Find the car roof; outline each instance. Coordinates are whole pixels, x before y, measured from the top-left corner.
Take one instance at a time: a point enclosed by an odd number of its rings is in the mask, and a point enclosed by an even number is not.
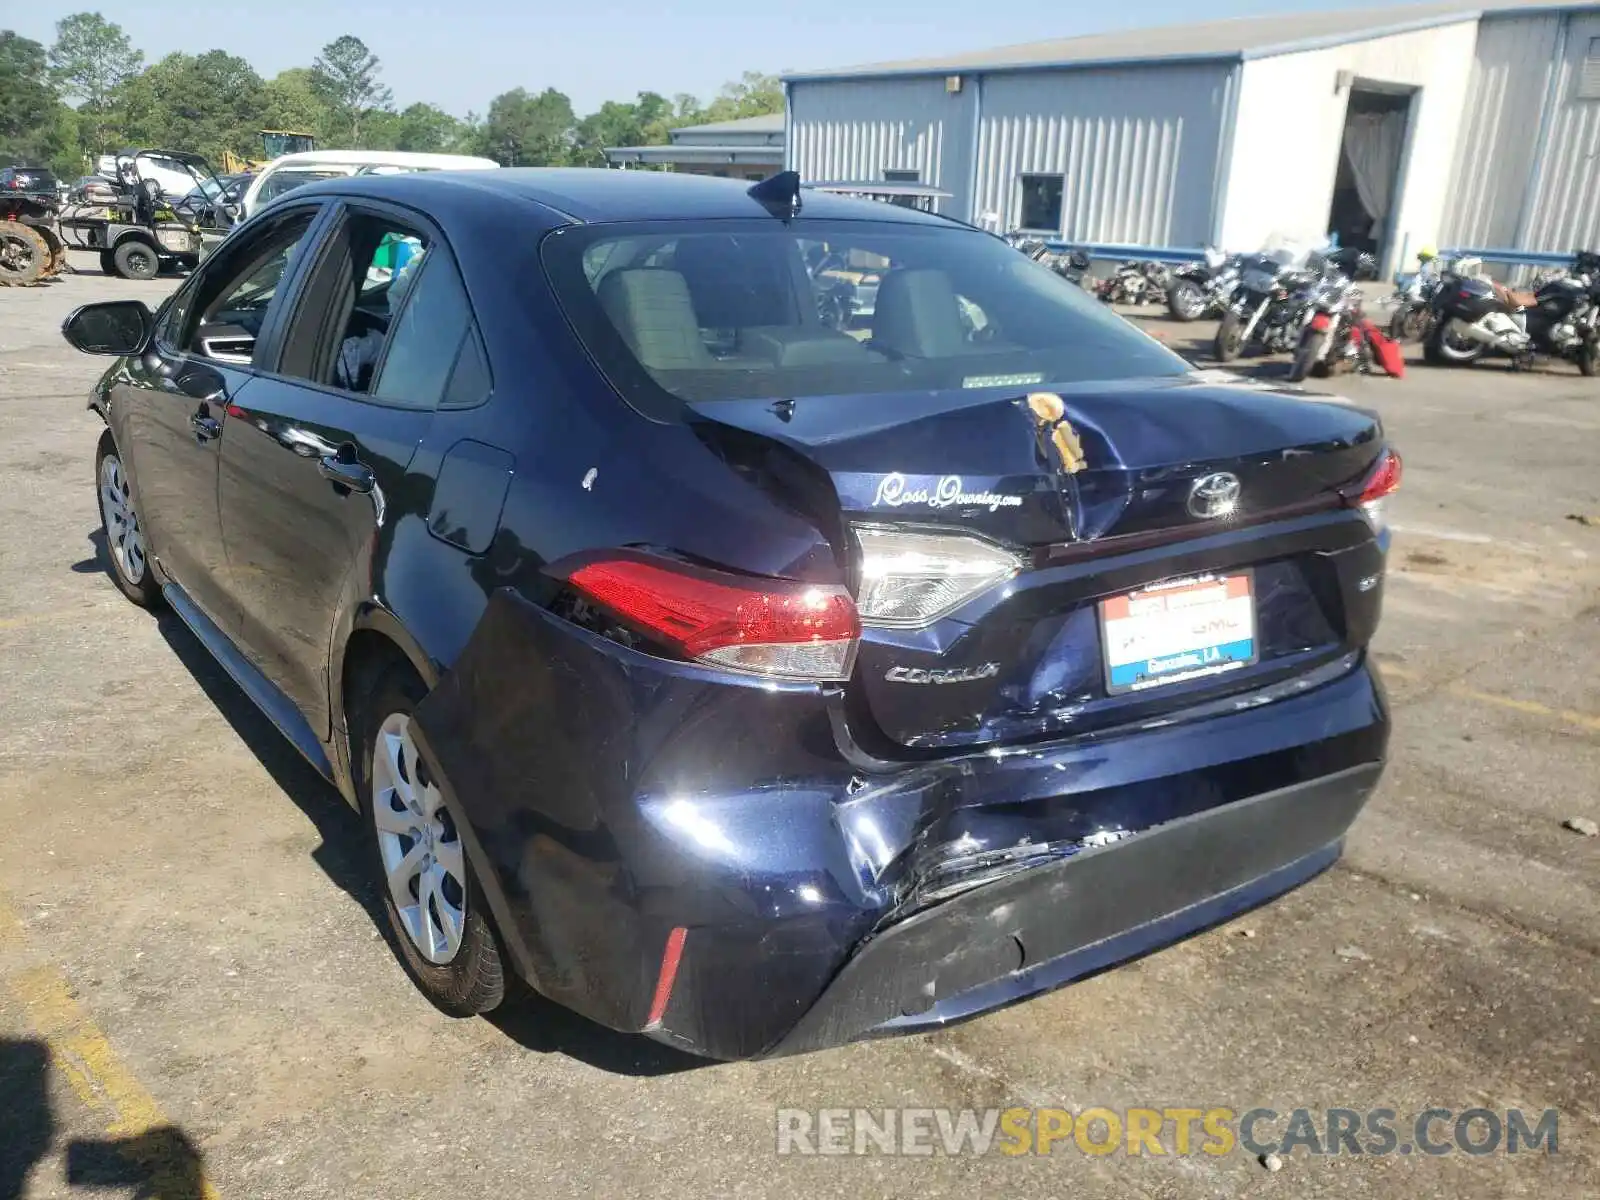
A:
[[[447,210],[457,203],[491,194],[508,202],[532,202],[576,222],[591,223],[654,220],[770,217],[770,211],[748,193],[752,182],[683,173],[595,168],[513,168],[486,172],[359,176],[309,185],[298,194],[326,191],[386,198],[428,210]],[[801,218],[859,220],[949,227],[949,220],[907,208],[806,189],[802,194]]]
[[[442,170],[457,169],[492,169],[500,166],[495,160],[479,156],[379,150],[314,150],[287,154],[273,160],[261,169],[260,173],[283,168],[349,165],[353,166],[388,165],[407,167],[435,167]]]

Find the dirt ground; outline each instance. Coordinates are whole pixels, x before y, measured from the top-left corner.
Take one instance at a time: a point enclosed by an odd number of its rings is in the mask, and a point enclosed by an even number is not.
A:
[[[117,296],[159,297],[172,283],[107,280],[80,258],[81,274],[0,295],[0,811],[0,1199],[85,1196],[379,1198],[542,1195],[845,1196],[1329,1197],[1486,1198],[1600,1196],[1600,841],[1562,826],[1600,813],[1600,388],[1565,366],[1518,374],[1496,366],[1337,381],[1340,393],[1380,410],[1407,463],[1378,651],[1396,707],[1392,765],[1338,867],[1279,903],[1123,969],[951,1030],[775,1062],[710,1066],[597,1028],[530,998],[491,1020],[446,1020],[410,988],[378,932],[352,812],[297,757],[173,617],[154,618],[122,600],[100,565],[91,458],[100,425],[83,400],[103,361],[74,354],[57,330],[76,304]],[[1250,1152],[1087,1155],[1067,1138],[1052,1155],[779,1155],[777,1109],[883,1108],[1146,1107],[1396,1110],[1402,1130],[1424,1109],[1559,1110],[1558,1152],[1286,1156],[1274,1172]],[[1133,316],[1182,352],[1199,351],[1212,330]],[[1281,358],[1243,366],[1264,378],[1287,369]]]

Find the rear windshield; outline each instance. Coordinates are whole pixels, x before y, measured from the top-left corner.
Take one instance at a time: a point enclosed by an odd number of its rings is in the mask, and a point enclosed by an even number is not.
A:
[[[601,369],[624,396],[650,415],[670,417],[687,402],[1036,385],[1184,374],[1188,364],[1062,277],[987,233],[952,225],[929,226],[867,221],[808,221],[802,218],[785,223],[779,219],[567,226],[549,235],[543,246],[544,265],[568,317]]]

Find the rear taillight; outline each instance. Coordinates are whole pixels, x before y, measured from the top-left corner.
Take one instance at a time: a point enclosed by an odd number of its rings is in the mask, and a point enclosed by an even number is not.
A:
[[[689,659],[730,670],[771,677],[822,682],[849,679],[861,629],[854,602],[843,587],[754,578],[694,568],[673,562],[629,557],[592,562],[573,572],[568,581],[590,602]]]
[[[859,526],[854,529],[863,554],[858,609],[864,625],[893,628],[920,628],[939,620],[979,594],[1016,574],[1023,564],[1015,555],[988,541],[966,535],[909,531],[885,527]]]
[[[1385,448],[1363,484],[1360,493],[1352,492],[1347,495],[1349,503],[1360,509],[1376,532],[1386,528],[1386,519],[1384,510],[1386,498],[1400,488],[1404,466],[1399,455],[1393,449]]]

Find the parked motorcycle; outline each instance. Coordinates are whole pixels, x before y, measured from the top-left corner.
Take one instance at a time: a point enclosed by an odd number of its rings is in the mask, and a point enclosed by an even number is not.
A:
[[[1167,289],[1167,302],[1170,314],[1177,320],[1188,322],[1224,311],[1239,280],[1241,256],[1230,256],[1221,251],[1208,248],[1203,259],[1181,265],[1171,272]]]
[[[1313,286],[1309,319],[1303,329],[1289,375],[1290,382],[1301,382],[1309,375],[1328,376],[1353,371],[1369,373],[1375,365],[1392,377],[1404,375],[1404,360],[1398,343],[1386,337],[1364,313],[1361,291],[1354,281],[1341,273],[1330,270]]]
[[[1321,274],[1265,253],[1243,257],[1239,280],[1222,318],[1213,345],[1214,358],[1225,363],[1233,360],[1250,348],[1258,346],[1267,353],[1281,353],[1296,347],[1310,311],[1311,289]]]
[[[1102,281],[1096,291],[1102,302],[1128,305],[1165,304],[1170,277],[1167,268],[1154,261],[1129,262],[1120,263],[1111,276]]]
[[[1549,280],[1533,292],[1514,290],[1489,279],[1446,274],[1432,302],[1433,329],[1424,345],[1425,360],[1431,365],[1467,365],[1491,353],[1511,357],[1517,366],[1527,366],[1539,355],[1574,361],[1584,376],[1600,375],[1600,253],[1578,252],[1570,274]]]
[[[1002,239],[1022,253],[1059,274],[1067,280],[1087,289],[1091,286],[1090,270],[1092,261],[1082,249],[1075,249],[1063,252],[1054,250],[1043,240],[1013,232],[1002,235]]]

